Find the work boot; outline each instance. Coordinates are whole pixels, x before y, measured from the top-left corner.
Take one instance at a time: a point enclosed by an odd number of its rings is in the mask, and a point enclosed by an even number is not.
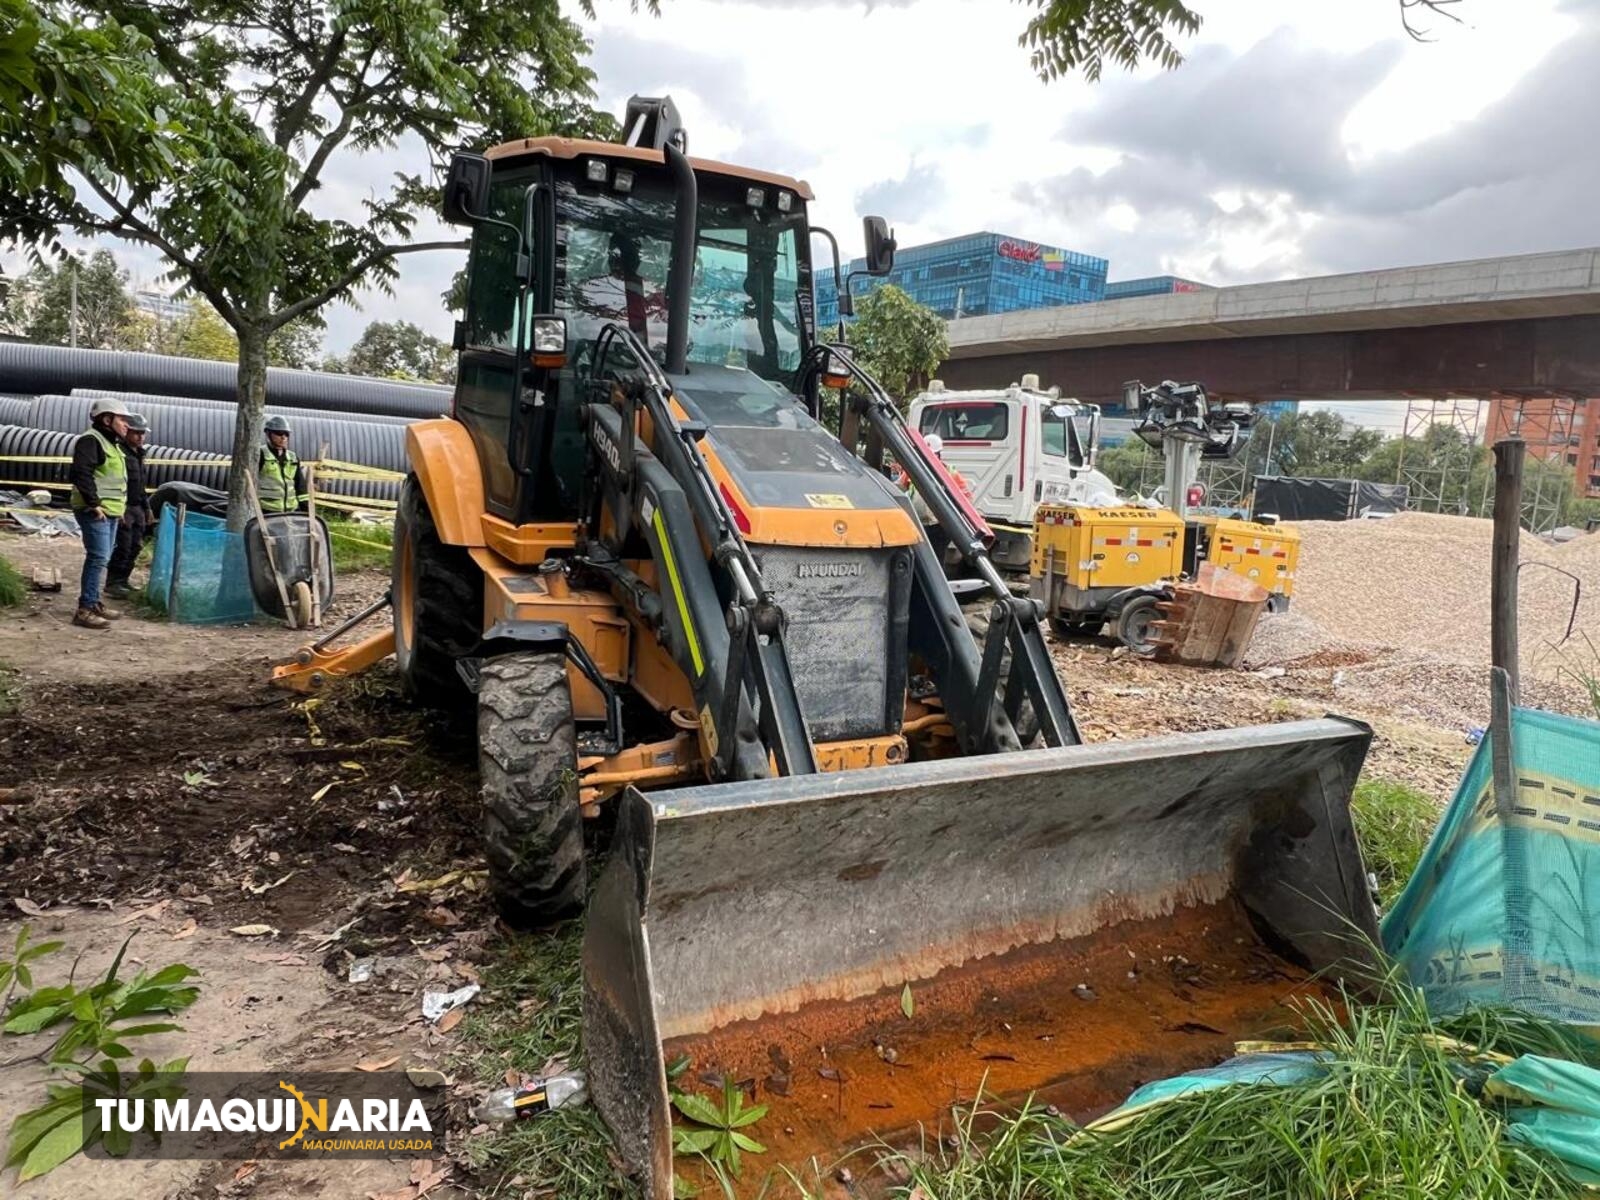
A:
[[[72,622],[73,625],[96,630],[104,630],[109,628],[109,622],[93,609],[79,607],[76,612]]]
[[[122,615],[120,611],[108,609],[102,602],[93,607],[94,614],[105,621],[112,621],[120,619]]]
[[[130,582],[118,580],[107,584],[104,590],[106,595],[116,599],[127,599],[132,593]]]

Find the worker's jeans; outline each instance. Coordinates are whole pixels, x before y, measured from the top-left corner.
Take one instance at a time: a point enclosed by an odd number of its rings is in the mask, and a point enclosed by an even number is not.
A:
[[[127,585],[147,536],[148,526],[144,509],[130,508],[128,512],[116,526],[114,540],[115,544],[107,572],[107,583]]]
[[[88,510],[75,513],[82,534],[86,556],[81,578],[78,605],[80,609],[92,609],[100,604],[103,579],[114,545],[117,525],[117,518],[95,518]]]

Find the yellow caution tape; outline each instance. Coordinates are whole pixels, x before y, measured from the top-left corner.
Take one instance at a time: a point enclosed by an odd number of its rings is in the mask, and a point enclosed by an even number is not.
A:
[[[389,551],[393,548],[391,543],[386,543],[357,538],[338,530],[329,529],[329,536],[351,544],[363,546],[381,550]]]

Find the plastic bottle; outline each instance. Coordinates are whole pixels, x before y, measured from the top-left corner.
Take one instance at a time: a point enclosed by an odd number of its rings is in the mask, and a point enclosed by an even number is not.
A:
[[[505,1123],[565,1107],[575,1107],[588,1101],[586,1079],[582,1072],[574,1071],[540,1079],[516,1088],[502,1088],[490,1093],[476,1111],[477,1120],[490,1123]]]

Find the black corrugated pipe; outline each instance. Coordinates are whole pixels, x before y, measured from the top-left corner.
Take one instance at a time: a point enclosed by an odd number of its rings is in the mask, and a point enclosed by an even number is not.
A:
[[[316,458],[322,445],[327,444],[329,458],[397,472],[406,471],[405,426],[334,419],[327,417],[294,420],[292,446],[302,459]],[[231,454],[235,420],[234,412],[223,409],[184,407],[150,404],[137,410],[151,425],[149,436],[152,442],[212,453]],[[33,400],[23,423],[38,428],[78,434],[88,428],[93,397],[42,395]]]
[[[2,396],[0,400],[0,425],[20,424],[27,424],[26,416],[32,397],[20,397]]]
[[[664,148],[665,160],[671,172],[674,188],[674,227],[668,285],[668,323],[665,371],[670,374],[683,374],[687,364],[687,352],[697,232],[697,183],[692,166],[675,144],[668,142]]]
[[[231,400],[237,396],[237,364],[140,353],[77,349],[22,343],[0,343],[0,391],[25,394],[66,393],[77,387],[161,394],[179,394],[217,400]],[[344,411],[427,418],[448,412],[452,389],[435,385],[407,383],[319,372],[268,368],[267,395],[269,402],[323,411]]]
[[[106,389],[74,388],[70,394],[75,397],[108,398],[123,400],[134,412],[142,412],[141,405],[167,405],[177,407],[224,409],[231,413],[237,412],[237,402],[130,392],[119,392]],[[349,412],[340,410],[321,410],[275,405],[267,405],[265,411],[266,415],[280,415],[292,421],[298,419],[338,419],[373,423],[407,425],[421,418]],[[0,399],[0,413],[5,413],[5,401]]]
[[[76,436],[72,434],[13,425],[0,425],[0,487],[17,484],[66,483],[66,463],[7,461],[14,458],[70,457]]]
[[[78,434],[16,426],[0,425],[0,486],[67,482],[68,463],[5,461],[10,458],[60,457],[69,459]],[[226,454],[152,444],[147,450],[147,487],[151,490],[167,482],[183,481],[223,490],[227,487]],[[383,480],[328,480],[318,483],[318,492],[353,498],[396,500],[399,489],[398,482]],[[65,492],[56,493],[65,504]]]

